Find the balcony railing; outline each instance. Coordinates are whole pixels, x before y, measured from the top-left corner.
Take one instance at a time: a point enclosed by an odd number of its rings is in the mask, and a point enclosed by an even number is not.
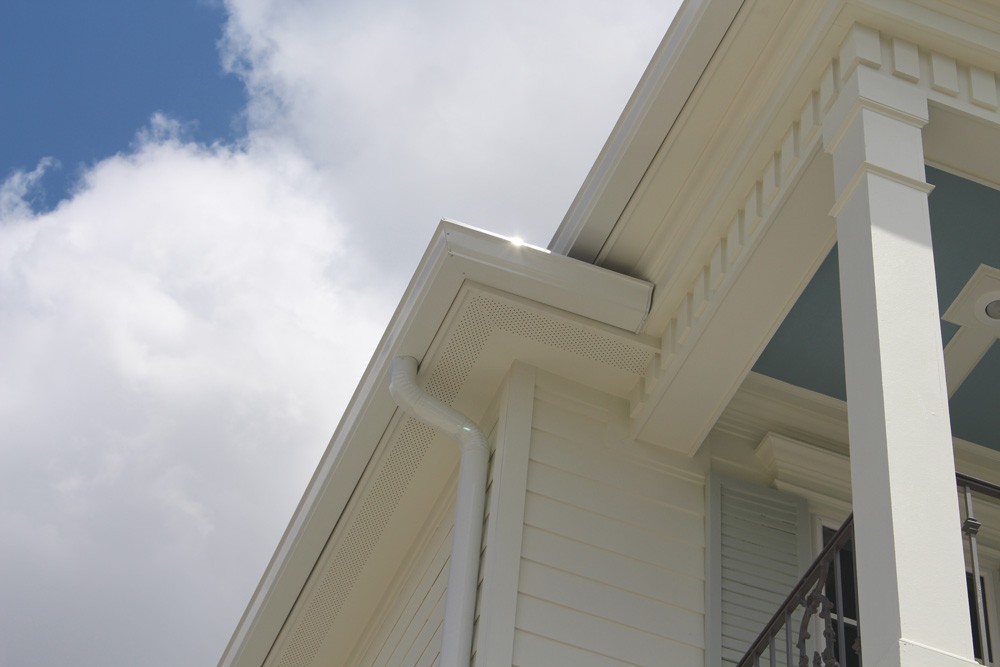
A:
[[[815,560],[775,613],[740,661],[737,667],[808,667],[813,664],[828,667],[861,667],[861,628],[858,610],[853,553],[854,526],[852,514],[829,540]],[[1000,486],[958,473],[957,482],[964,507],[964,518],[961,528],[968,543],[971,572],[969,591],[973,641],[977,659],[984,664],[991,661],[991,647],[978,552],[977,536],[982,524],[975,517],[973,502],[974,492],[1000,501]]]

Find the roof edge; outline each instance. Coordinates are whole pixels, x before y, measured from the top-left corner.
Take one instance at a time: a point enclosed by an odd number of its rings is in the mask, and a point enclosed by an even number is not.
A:
[[[724,3],[707,0],[685,0],[675,17],[559,227],[547,247],[553,252],[589,262],[594,262],[647,169],[682,110],[745,1]]]
[[[466,281],[472,281],[620,329],[626,335],[633,335],[644,324],[651,302],[652,284],[447,220],[441,221],[357,388],[220,660],[219,666],[260,666],[266,659],[322,551],[337,524],[396,409],[388,391],[388,368],[394,356],[407,355],[423,359]]]

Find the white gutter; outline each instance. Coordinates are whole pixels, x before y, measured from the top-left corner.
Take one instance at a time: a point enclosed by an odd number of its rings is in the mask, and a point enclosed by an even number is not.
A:
[[[472,283],[499,288],[506,292],[614,328],[632,332],[640,331],[649,311],[653,287],[651,283],[529,246],[515,246],[510,240],[450,221],[442,221],[435,233],[310,482],[220,660],[219,667],[260,667],[275,648],[277,641],[346,508],[397,407],[384,384],[389,375],[392,358],[401,355],[423,356],[439,333],[464,284]]]
[[[486,492],[490,453],[490,447],[484,435],[473,421],[426,393],[416,384],[417,362],[413,357],[394,357],[391,363],[389,389],[393,398],[406,413],[424,422],[456,440],[461,449],[458,489],[445,605],[440,667],[469,667],[471,656]]]

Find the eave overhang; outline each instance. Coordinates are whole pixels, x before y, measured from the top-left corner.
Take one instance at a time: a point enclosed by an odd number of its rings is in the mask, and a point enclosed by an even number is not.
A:
[[[405,354],[422,360],[420,377],[424,383],[442,362],[442,351],[454,336],[482,335],[479,329],[463,335],[461,329],[470,311],[492,303],[528,323],[520,327],[568,327],[584,333],[576,337],[585,343],[588,338],[599,341],[600,354],[582,352],[583,363],[573,365],[584,381],[589,371],[595,378],[608,372],[598,368],[607,349],[629,360],[611,373],[618,392],[624,395],[639,378],[655,352],[655,341],[633,333],[642,328],[653,291],[649,283],[451,222],[442,221],[415,273],[222,658],[219,665],[263,665],[331,542],[331,536],[339,531],[346,507],[368,491],[360,483],[380,444],[393,437],[390,432],[400,421],[387,387],[388,367],[394,357]],[[513,360],[503,350],[470,371],[469,385],[494,386]],[[492,396],[487,389],[482,392],[464,390],[455,407],[479,417]],[[560,354],[581,356],[570,347],[551,355],[537,351],[533,360],[530,340],[523,353],[529,362],[541,362],[550,355],[559,364]],[[451,345],[448,360],[467,353],[461,345]]]
[[[731,205],[749,172],[755,178],[776,146],[772,144],[800,110],[797,105],[829,64],[853,24],[860,23],[994,72],[1000,67],[996,43],[1000,25],[1000,5],[982,0],[818,0],[810,3],[791,0],[689,0],[682,5],[549,245],[550,250],[648,279],[662,288],[662,281],[676,276],[681,267],[657,274],[665,261],[639,255],[649,249],[662,256],[693,250],[696,242],[684,240],[687,224],[697,218],[704,224],[714,210]],[[657,218],[649,222],[639,210],[643,199],[656,199]],[[650,243],[651,229],[664,228],[658,236],[677,239],[670,243]],[[949,165],[956,160],[939,160],[931,154],[929,160]],[[660,190],[671,196],[647,196]],[[671,301],[665,292],[656,298]]]
[[[689,455],[693,454],[834,242],[832,180],[819,129],[846,73],[862,61],[880,63],[882,74],[925,90],[931,117],[923,135],[927,163],[997,186],[994,148],[1000,144],[995,73],[1000,71],[1000,4],[975,0],[816,0],[745,0],[685,3],[549,247],[655,284],[655,295],[643,333],[662,339],[660,355],[632,402],[632,436]],[[860,33],[878,53],[855,52]]]
[[[550,319],[596,329],[656,355],[630,397],[635,438],[692,455],[747,375],[756,358],[833,242],[831,165],[820,144],[817,125],[836,91],[845,40],[856,24],[891,36],[879,46],[889,54],[899,40],[924,60],[941,54],[955,72],[1000,72],[1000,5],[980,0],[816,0],[690,0],[685,3],[550,246],[554,254],[445,222],[435,235],[222,660],[222,664],[260,665],[270,650],[396,413],[385,386],[387,364],[397,354],[411,355],[432,365],[454,326],[478,299],[497,300]],[[996,106],[933,104],[953,93],[931,90],[931,121],[924,134],[928,161],[995,183],[994,162],[975,163],[974,156],[997,152],[967,149],[997,144]],[[970,119],[990,126],[990,133],[960,134]],[[485,395],[468,397],[465,409],[481,410]],[[562,255],[614,269],[618,275]],[[487,372],[501,372],[500,354]]]
[[[808,499],[813,510],[821,516],[842,521],[851,510],[851,489],[846,402],[754,373],[750,373],[716,424],[713,432],[723,443],[728,437],[742,443],[753,443],[753,450],[722,445],[712,448],[711,465],[714,472],[735,476],[744,475],[748,467],[745,455],[753,456],[768,473],[756,481]],[[953,436],[956,471],[988,481],[995,478],[1000,466],[1000,452]],[[988,514],[992,520],[984,520],[984,530],[979,535],[987,542],[987,551],[991,558],[1000,558],[1000,505],[977,502],[976,514]]]
[[[625,208],[705,71],[743,2],[713,2],[709,0],[689,0],[681,6],[594,164],[549,245],[551,251],[595,263]]]

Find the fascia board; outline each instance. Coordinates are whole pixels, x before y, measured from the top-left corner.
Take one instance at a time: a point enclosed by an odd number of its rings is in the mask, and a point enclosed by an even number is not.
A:
[[[641,79],[549,245],[549,250],[589,262],[595,261],[629,201],[702,76],[710,61],[744,3],[709,0],[686,0],[680,8]]]
[[[645,281],[609,271],[571,258],[528,245],[518,245],[502,237],[466,227],[450,221],[442,221],[438,232],[454,265],[467,279],[625,330],[636,333],[642,328],[649,310],[652,296],[652,285]]]
[[[685,108],[692,105],[692,97],[740,12],[750,3],[743,1],[690,0],[683,4],[548,247],[554,252],[591,262],[599,261],[600,253],[622,221],[622,215],[670,132],[677,132],[677,124]],[[995,28],[1000,24],[1000,10],[975,2],[946,2],[899,0],[862,0],[839,4],[837,23],[843,28],[856,20],[927,47],[937,48],[991,71],[1000,68],[1000,39]]]
[[[527,245],[445,220],[441,222],[374,354],[218,665],[223,666],[257,666],[262,665],[340,518],[396,409],[387,389],[388,368],[392,358],[401,354],[424,358],[466,280],[478,283],[633,333],[642,328],[651,300],[652,284]]]

